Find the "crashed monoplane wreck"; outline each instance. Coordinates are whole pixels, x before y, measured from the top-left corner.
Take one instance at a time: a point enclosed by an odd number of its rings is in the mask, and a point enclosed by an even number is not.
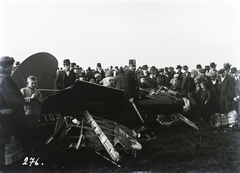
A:
[[[122,161],[121,155],[122,152],[133,155],[135,157],[142,151],[142,145],[138,140],[146,135],[145,130],[148,130],[149,117],[156,122],[159,122],[157,118],[161,115],[165,115],[171,117],[174,115],[174,122],[183,122],[197,130],[199,129],[189,120],[181,114],[184,110],[186,106],[184,99],[175,92],[166,88],[161,88],[153,94],[150,94],[144,91],[140,91],[140,98],[139,107],[135,109],[144,126],[135,129],[131,129],[122,125],[122,120],[124,111],[124,90],[114,88],[77,80],[73,86],[60,90],[53,89],[53,85],[56,73],[56,69],[58,64],[56,60],[51,54],[45,53],[39,53],[31,56],[18,67],[12,75],[20,89],[24,85],[26,77],[33,74],[39,79],[39,89],[43,94],[45,102],[41,107],[41,113],[38,134],[40,138],[44,141],[47,146],[53,146],[53,149],[75,148],[76,149],[83,147],[93,147],[99,155],[119,166],[118,162]],[[22,71],[25,65],[31,66],[31,63],[35,63],[35,58],[40,61],[38,66],[23,72]],[[47,74],[41,69],[53,65],[53,68]],[[107,153],[110,158],[101,154],[102,148]],[[44,57],[42,62],[39,58]]]

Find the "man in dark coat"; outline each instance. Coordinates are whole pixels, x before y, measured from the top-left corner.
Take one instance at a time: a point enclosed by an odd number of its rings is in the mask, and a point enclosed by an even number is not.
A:
[[[164,71],[164,69],[162,68],[159,69],[159,74],[156,80],[157,86],[159,88],[163,86],[168,87],[169,86],[168,83],[169,82],[167,76],[165,76]]]
[[[123,79],[124,98],[124,117],[123,121],[124,125],[125,125],[130,128],[134,128],[138,126],[139,126],[139,117],[138,119],[135,109],[134,111],[133,102],[138,108],[139,102],[139,87],[137,77],[135,73],[136,67],[136,61],[134,60],[129,60],[129,70],[124,74]]]
[[[117,77],[116,75],[114,82],[115,84],[115,88],[119,89],[123,89],[123,70],[121,67],[118,71]]]
[[[233,105],[234,101],[235,93],[235,87],[234,83],[233,78],[226,74],[226,73],[225,69],[220,69],[218,72],[220,76],[221,81],[220,84],[219,96],[220,104],[221,113],[228,113],[234,109]]]
[[[138,110],[139,104],[139,86],[137,77],[135,72],[136,68],[136,61],[134,60],[129,60],[129,70],[124,74],[123,78],[124,98],[124,109],[123,124],[128,127],[133,129],[134,128],[144,125],[146,125],[141,120],[133,106],[135,103],[135,105]],[[148,140],[152,140],[156,139],[156,137],[154,133],[148,128],[146,132],[146,136]]]
[[[183,94],[187,95],[188,91],[188,86],[190,85],[189,82],[190,80],[189,79],[191,78],[191,74],[188,70],[188,66],[184,65],[183,68],[184,72],[182,74],[182,78],[181,89]]]
[[[63,62],[64,70],[58,73],[55,80],[54,85],[55,89],[59,90],[62,89],[66,88],[70,86],[74,85],[74,84],[76,80],[76,74],[71,70],[70,69],[70,61],[69,59],[65,59]]]
[[[101,80],[105,78],[105,73],[103,69],[102,70],[102,66],[101,63],[97,63],[96,72],[95,70],[94,75],[97,73],[101,74]]]
[[[220,82],[219,78],[217,78],[218,73],[217,73],[213,71],[213,72],[210,73],[209,76],[211,80],[209,82],[209,89],[211,93],[211,97],[210,101],[211,107],[211,114],[219,113],[220,111],[219,98],[219,94]]]

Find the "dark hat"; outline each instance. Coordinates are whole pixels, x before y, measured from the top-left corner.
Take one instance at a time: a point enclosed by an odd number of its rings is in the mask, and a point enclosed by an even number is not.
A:
[[[197,64],[196,67],[197,69],[202,68],[201,64]]]
[[[143,65],[141,69],[144,70],[148,70],[148,66],[147,65]]]
[[[224,74],[223,73],[225,70],[226,69],[221,69],[217,72],[220,74]]]
[[[73,69],[80,69],[79,66],[80,65],[74,65]]]
[[[224,69],[227,69],[231,67],[232,66],[228,63],[224,63],[223,65]]]
[[[237,72],[237,68],[236,67],[232,67],[231,70],[232,75],[233,74]]]
[[[17,61],[15,63],[16,66],[20,65],[20,63],[21,62]]]
[[[164,72],[164,70],[165,69],[161,68],[160,67],[159,72]]]
[[[8,56],[4,56],[0,58],[0,67],[1,65],[4,69],[5,68],[13,64],[15,60],[11,57]]]
[[[170,70],[174,70],[174,68],[170,66],[170,67],[167,68]]]
[[[97,63],[97,67],[102,67],[101,64],[102,63]]]
[[[71,63],[71,68],[75,68],[73,67],[77,64],[74,62]]]
[[[153,74],[153,72],[154,74],[157,70],[155,66],[152,66],[149,71],[149,72]]]
[[[188,69],[188,67],[189,66],[185,65],[183,67],[184,70]]]
[[[206,65],[205,68],[205,70],[210,70],[210,66]]]
[[[136,67],[136,60],[134,59],[130,59],[129,61],[129,65],[135,65]]]
[[[202,69],[198,72],[203,73],[207,72],[206,71],[205,69]]]
[[[181,65],[177,65],[176,69],[182,69],[182,66]]]
[[[168,71],[168,67],[165,67],[164,70],[167,71]]]
[[[210,65],[211,68],[214,68],[218,65],[214,63],[216,62],[211,62]]]
[[[70,65],[70,60],[69,59],[65,59],[63,62],[63,65]]]

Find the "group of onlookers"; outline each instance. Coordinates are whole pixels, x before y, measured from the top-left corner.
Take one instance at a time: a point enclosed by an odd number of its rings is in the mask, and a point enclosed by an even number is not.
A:
[[[136,69],[135,71],[140,89],[146,90],[150,92],[153,92],[162,87],[167,87],[167,88],[181,93],[182,97],[186,97],[190,100],[192,114],[196,120],[201,119],[208,123],[212,114],[217,113],[227,113],[234,109],[240,114],[240,107],[239,103],[240,91],[239,72],[236,67],[231,67],[230,63],[224,63],[222,68],[218,70],[216,69],[217,65],[213,61],[208,66],[202,67],[201,64],[197,64],[195,69],[189,70],[187,65],[172,67],[158,68],[154,66],[148,68],[148,65],[144,65]],[[69,71],[71,79],[65,80],[65,75],[61,76],[63,82],[66,86],[61,87],[62,83],[57,81],[60,79],[60,75],[57,75],[55,83],[56,90],[72,85],[77,80],[82,80],[114,88],[123,89],[123,76],[128,69],[128,66],[122,67],[115,66],[115,68],[111,67],[104,70],[102,67],[101,63],[97,63],[96,69],[89,68],[85,70],[74,63],[72,63],[68,60],[64,60],[64,65],[65,71]],[[65,61],[68,61],[67,66]]]

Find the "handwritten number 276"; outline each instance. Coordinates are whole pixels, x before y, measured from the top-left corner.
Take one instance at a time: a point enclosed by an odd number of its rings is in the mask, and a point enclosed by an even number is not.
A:
[[[30,158],[30,159],[27,157],[26,156],[22,165],[28,165],[29,163],[29,166],[32,166],[33,163],[36,167],[37,166],[39,165],[38,161],[39,159],[38,157],[35,161],[35,158],[31,157]]]

